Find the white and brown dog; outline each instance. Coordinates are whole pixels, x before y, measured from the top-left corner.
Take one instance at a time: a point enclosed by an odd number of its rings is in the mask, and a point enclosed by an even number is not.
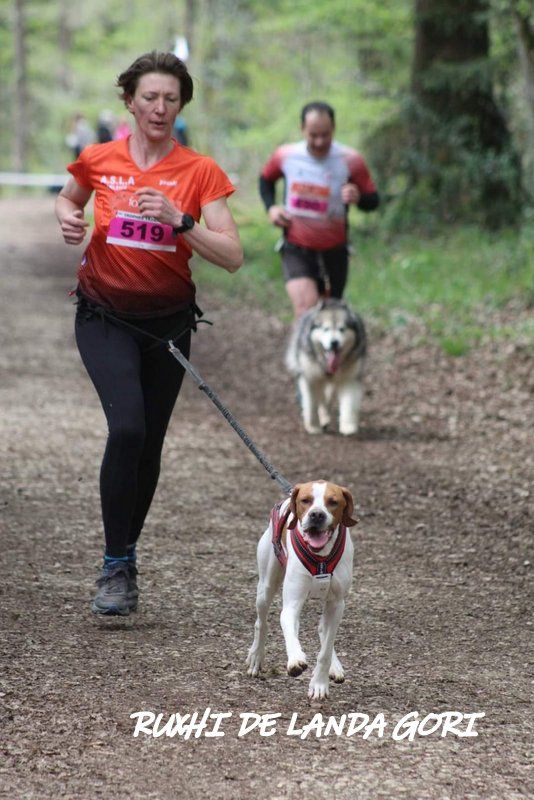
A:
[[[320,649],[309,685],[309,697],[314,700],[326,698],[329,693],[329,678],[338,683],[344,682],[344,671],[334,649],[334,642],[344,609],[346,596],[351,586],[353,569],[353,544],[347,528],[356,524],[353,514],[353,497],[346,488],[322,480],[295,485],[291,496],[273,509],[268,527],[259,542],[257,552],[259,575],[256,606],[257,612],[254,640],[247,657],[248,674],[255,677],[259,675],[264,663],[268,610],[275,594],[283,580],[283,604],[281,622],[288,658],[287,671],[290,676],[298,676],[308,667],[307,660],[298,639],[300,614],[308,597],[320,597],[323,601],[323,610],[319,625]]]

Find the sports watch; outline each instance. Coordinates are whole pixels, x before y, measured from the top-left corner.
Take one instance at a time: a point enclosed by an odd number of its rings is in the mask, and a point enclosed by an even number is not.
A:
[[[190,214],[184,213],[182,216],[182,221],[180,226],[173,227],[172,231],[174,235],[185,233],[193,228],[195,224],[195,220]]]

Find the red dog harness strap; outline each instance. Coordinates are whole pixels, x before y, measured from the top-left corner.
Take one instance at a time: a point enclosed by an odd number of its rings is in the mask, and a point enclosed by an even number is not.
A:
[[[326,556],[320,556],[311,550],[297,528],[290,530],[291,538],[294,550],[300,561],[313,576],[332,574],[343,554],[345,548],[347,529],[344,525],[340,525],[338,536],[330,553]],[[272,537],[274,552],[281,565],[285,568],[287,561],[287,551],[282,542],[282,533],[291,513],[289,506],[281,514],[281,507],[285,501],[281,501],[273,508],[271,513]]]
[[[325,556],[320,556],[311,550],[297,528],[291,530],[291,536],[294,549],[300,561],[308,570],[314,576],[332,574],[343,554],[345,546],[347,530],[345,526],[340,525],[339,532],[331,552]]]
[[[287,551],[282,542],[282,533],[284,528],[291,513],[289,505],[283,514],[280,513],[281,507],[285,501],[281,501],[271,510],[272,541],[275,554],[282,567],[285,568],[287,561]]]

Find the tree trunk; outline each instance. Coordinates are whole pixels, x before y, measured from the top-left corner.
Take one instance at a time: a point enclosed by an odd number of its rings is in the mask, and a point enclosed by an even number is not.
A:
[[[24,0],[15,0],[13,5],[14,21],[14,73],[15,77],[14,94],[14,130],[13,163],[15,171],[25,171],[27,164],[28,140],[28,117],[27,63],[26,40],[26,32]]]
[[[469,177],[472,185],[461,186],[464,198],[477,195],[483,217],[488,226],[495,227],[515,221],[520,205],[520,174],[518,158],[514,154],[506,122],[494,99],[489,55],[488,4],[486,0],[415,0],[415,42],[412,75],[412,93],[415,103],[414,144],[420,157],[413,159],[433,176],[433,189],[438,192],[449,167],[460,187],[462,163],[472,173]],[[416,171],[414,177],[416,184],[422,175]]]
[[[529,154],[528,163],[534,163],[534,29],[531,18],[522,15],[517,8],[513,11],[518,35],[518,41],[519,57],[523,79],[524,93],[526,104],[526,112],[528,131],[528,146]]]
[[[72,87],[71,72],[69,68],[68,63],[72,39],[72,32],[69,19],[68,10],[72,5],[66,0],[59,0],[58,11],[58,46],[59,50],[58,79],[61,89],[66,92],[70,91]]]
[[[190,52],[194,51],[195,43],[195,30],[196,10],[197,0],[185,0],[184,17],[184,34],[188,44]]]

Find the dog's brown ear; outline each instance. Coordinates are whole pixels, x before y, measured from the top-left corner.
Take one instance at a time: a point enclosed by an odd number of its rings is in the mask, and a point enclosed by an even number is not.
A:
[[[346,504],[343,512],[342,523],[345,527],[351,527],[357,524],[358,520],[352,517],[354,509],[354,503],[352,495],[350,491],[342,486],[342,491]]]
[[[292,516],[289,520],[287,528],[293,529],[297,526],[298,520],[296,505],[296,501],[299,491],[301,487],[301,484],[296,484],[293,488],[291,495],[290,502],[290,511]]]

